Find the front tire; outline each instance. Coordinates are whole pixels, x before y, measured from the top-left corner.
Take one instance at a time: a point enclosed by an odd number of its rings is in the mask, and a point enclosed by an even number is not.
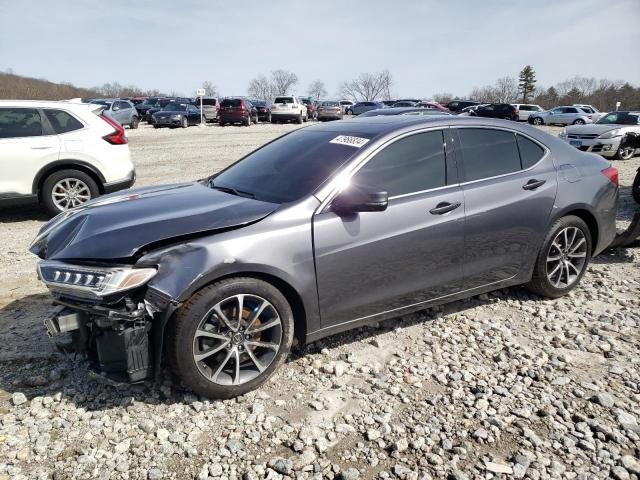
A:
[[[94,179],[84,172],[81,171],[68,169],[55,172],[48,176],[44,181],[41,192],[41,199],[44,206],[50,214],[55,215],[72,208],[79,206],[96,197],[100,194],[98,186]]]
[[[581,119],[577,119],[572,123],[575,125],[584,125],[585,123],[585,121]]]
[[[189,125],[187,117],[182,117],[181,122],[182,129],[183,128],[187,128]]]
[[[292,345],[294,325],[291,307],[281,292],[269,283],[253,278],[232,278],[217,282],[204,288],[192,296],[178,311],[174,322],[168,330],[166,339],[168,359],[173,370],[185,385],[200,395],[211,398],[229,398],[244,394],[264,384],[286,358]]]
[[[546,297],[556,298],[566,295],[578,285],[586,270],[591,256],[592,248],[592,241],[589,229],[585,222],[578,217],[571,215],[561,218],[554,223],[546,237],[535,264],[532,278],[527,287],[532,291]]]
[[[532,124],[535,125],[540,126],[544,124],[544,123],[543,119],[539,117],[535,117],[532,121]]]
[[[627,146],[620,145],[613,158],[616,160],[627,160],[631,159],[634,155],[635,149]]]

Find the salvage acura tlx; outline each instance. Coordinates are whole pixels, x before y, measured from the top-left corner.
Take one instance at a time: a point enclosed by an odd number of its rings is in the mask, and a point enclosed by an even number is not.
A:
[[[52,292],[58,310],[45,321],[50,334],[70,336],[75,347],[88,353],[103,371],[133,381],[156,377],[165,366],[172,369],[186,386],[205,396],[221,398],[240,395],[264,383],[285,359],[294,341],[304,344],[335,333],[438,304],[521,283],[549,298],[564,295],[578,285],[592,256],[602,251],[614,237],[618,190],[616,169],[598,155],[584,153],[529,125],[483,118],[398,116],[362,118],[299,129],[270,142],[219,173],[199,182],[143,188],[100,198],[60,215],[43,226],[30,250],[41,258],[37,274]]]

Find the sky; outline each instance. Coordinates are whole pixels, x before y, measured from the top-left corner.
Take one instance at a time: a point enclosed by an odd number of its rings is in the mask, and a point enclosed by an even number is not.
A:
[[[250,79],[277,69],[292,71],[300,77],[294,93],[305,94],[310,83],[317,78],[324,81],[330,96],[337,96],[340,84],[363,73],[389,69],[395,81],[391,91],[398,97],[430,97],[436,93],[447,92],[462,96],[505,75],[516,77],[524,65],[531,64],[537,73],[538,86],[549,86],[577,75],[626,81],[640,86],[640,0],[353,0],[179,0],[0,0],[0,70],[12,69],[13,73],[86,87],[112,82],[190,95],[205,81],[212,81],[223,95],[245,95]]]

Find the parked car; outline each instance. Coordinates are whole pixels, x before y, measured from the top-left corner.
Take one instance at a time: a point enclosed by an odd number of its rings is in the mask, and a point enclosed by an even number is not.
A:
[[[578,125],[582,125],[592,123],[593,114],[587,112],[579,107],[569,106],[560,106],[547,111],[540,112],[531,114],[528,119],[528,122],[537,125],[555,125],[569,125],[573,124]]]
[[[355,103],[355,102],[347,100],[340,100],[339,103],[342,109],[342,113],[344,114],[348,114],[348,113]]]
[[[359,115],[368,111],[372,110],[386,108],[382,102],[359,102],[350,107],[348,113],[352,115]]]
[[[206,122],[215,122],[218,120],[219,102],[216,97],[208,97],[206,96],[202,98],[202,109],[204,118]],[[196,107],[200,107],[200,98],[197,98],[193,103]]]
[[[133,97],[125,98],[125,100],[127,100],[131,102],[134,106],[136,106],[144,102],[148,97],[144,96],[136,96],[138,97]]]
[[[201,123],[201,113],[200,109],[189,103],[170,102],[161,110],[153,114],[152,123],[154,128],[169,127],[180,127],[185,128],[191,125],[197,125]]]
[[[52,215],[83,204],[97,196],[130,187],[135,182],[135,171],[131,160],[125,131],[119,123],[100,113],[102,108],[97,105],[67,102],[9,100],[0,100],[0,204],[4,205],[40,202]]]
[[[225,98],[220,102],[219,119],[219,124],[222,128],[225,124],[241,123],[246,126],[250,126],[252,122],[256,124],[258,123],[258,113],[257,109],[248,99],[241,97],[235,97],[231,98]]]
[[[103,114],[108,117],[124,126],[128,126],[133,129],[137,129],[139,125],[140,119],[137,111],[134,105],[129,101],[117,99],[95,99],[90,101],[90,103],[104,106]]]
[[[382,102],[385,106],[386,107],[391,107],[395,102],[396,104],[396,100],[383,100]]]
[[[640,166],[636,172],[632,185],[632,195],[636,203],[640,204]],[[638,143],[636,144],[637,148],[640,148],[640,141],[640,137],[636,137],[635,139]]]
[[[154,104],[146,109],[146,114],[145,119],[148,123],[153,124],[153,114],[154,114],[164,109],[166,106],[175,101],[175,99],[171,98],[162,98],[157,100]]]
[[[137,111],[140,119],[146,119],[147,110],[155,106],[162,97],[158,97],[152,96],[153,97],[148,97],[141,103],[135,105]]]
[[[640,112],[630,111],[610,112],[593,124],[567,126],[560,134],[559,137],[580,150],[599,154],[605,157],[620,160],[627,160],[632,158],[634,154],[639,153],[640,146],[634,147],[636,141],[627,141],[627,137],[632,137],[640,134]]]
[[[477,102],[468,100],[454,100],[447,103],[446,107],[453,113],[458,113],[462,111],[466,108],[479,105],[481,103]]]
[[[300,124],[309,120],[307,106],[296,96],[277,96],[273,102],[271,112],[272,123],[283,121],[294,120]]]
[[[529,116],[534,113],[542,112],[545,110],[538,105],[532,104],[511,104],[519,111],[519,121],[528,121]]]
[[[444,106],[437,102],[429,101],[422,101],[418,103],[417,102],[416,106],[428,109],[434,109],[443,112],[449,112],[448,108]]]
[[[251,103],[255,106],[257,111],[258,121],[271,122],[271,107],[272,105],[270,101],[266,100],[260,100],[250,99]]]
[[[400,107],[416,107],[419,102],[408,100],[403,100],[399,101],[396,101],[391,107],[395,108]]]
[[[517,121],[519,118],[518,110],[512,105],[508,104],[491,103],[478,106],[474,109],[470,110],[469,113],[472,116],[491,118],[496,118]]]
[[[318,108],[317,114],[317,118],[319,121],[334,120],[339,120],[343,119],[343,114],[342,107],[338,101],[323,101]]]
[[[393,107],[389,108],[382,108],[368,111],[360,115],[360,117],[382,116],[403,115],[418,115],[422,116],[445,115],[450,115],[450,113],[441,111],[434,109],[429,109],[421,107]]]
[[[606,114],[605,112],[601,112],[595,107],[591,105],[585,104],[574,104],[572,105],[580,108],[586,112],[591,114],[592,116],[592,121],[595,122],[599,120],[601,118]]]
[[[310,119],[316,119],[317,117],[317,113],[312,99],[308,97],[301,97],[300,99],[305,105],[307,109],[307,118]]]
[[[226,398],[242,395],[262,385],[285,360],[295,339],[302,345],[336,333],[482,293],[522,284],[544,297],[555,298],[568,294],[579,284],[592,258],[608,246],[616,234],[617,170],[600,157],[578,151],[557,138],[525,124],[453,116],[405,117],[383,122],[365,118],[298,129],[263,146],[208,179],[196,182],[140,188],[121,198],[98,201],[44,226],[30,248],[39,257],[38,276],[65,310],[54,312],[44,321],[51,335],[72,331],[78,349],[93,352],[105,372],[122,372],[131,382],[151,378],[169,366],[185,386],[205,397]],[[560,175],[559,166],[580,165],[569,175]]]

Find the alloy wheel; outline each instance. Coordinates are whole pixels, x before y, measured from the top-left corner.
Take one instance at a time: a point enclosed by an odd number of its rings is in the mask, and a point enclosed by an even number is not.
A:
[[[282,344],[283,332],[280,316],[274,306],[264,298],[250,294],[240,294],[225,299],[215,305],[201,320],[194,335],[193,344],[193,359],[200,373],[211,382],[220,385],[240,385],[252,380],[264,372],[274,360]]]
[[[549,281],[554,287],[562,289],[566,288],[572,285],[577,281],[586,265],[587,243],[585,235],[580,228],[571,226],[560,230],[555,237],[549,249],[546,266],[547,270],[547,277]]]
[[[618,153],[619,158],[623,160],[628,160],[632,158],[635,151],[635,149],[627,146],[625,147],[620,147]]]
[[[91,192],[88,186],[81,180],[74,178],[63,178],[55,184],[52,190],[51,195],[53,203],[62,211],[81,205],[91,199]]]

